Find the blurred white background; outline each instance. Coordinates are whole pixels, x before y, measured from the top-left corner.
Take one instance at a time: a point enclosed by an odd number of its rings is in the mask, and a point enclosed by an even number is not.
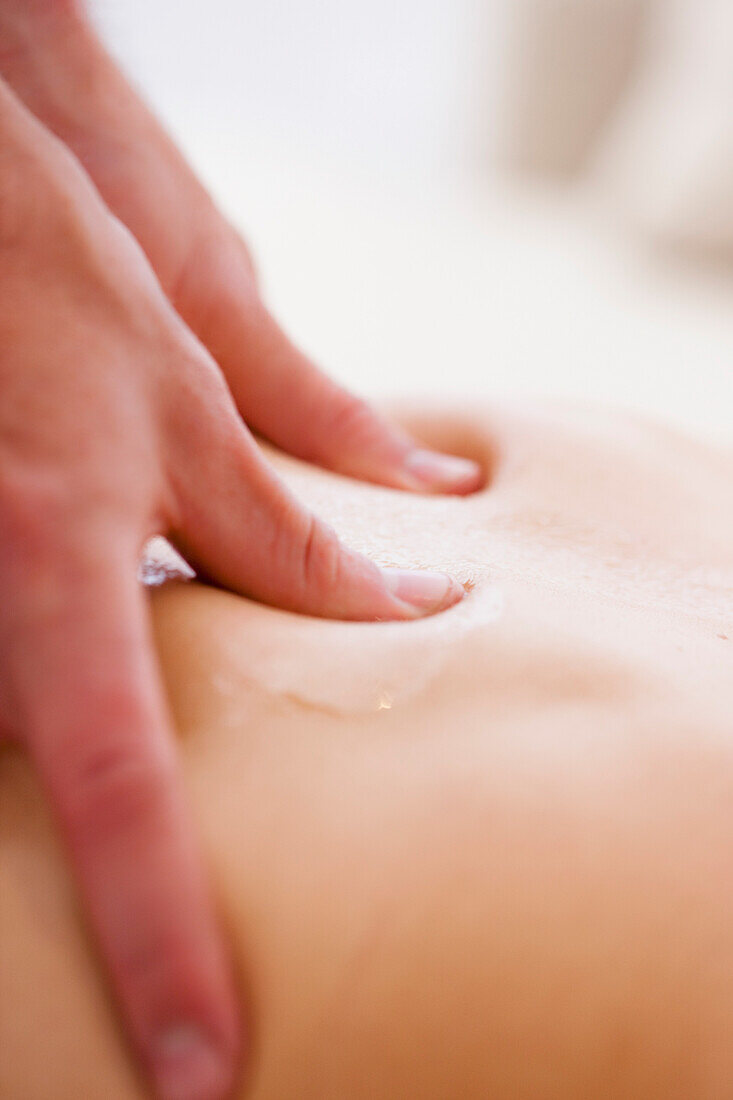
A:
[[[530,42],[524,57],[510,36],[512,17],[561,0],[207,0],[92,0],[92,9],[109,45],[165,120],[253,248],[271,304],[294,336],[330,371],[366,394],[555,395],[604,400],[651,412],[729,440],[733,434],[733,285],[725,268],[662,259],[582,181],[530,181],[496,171],[507,124],[507,94],[525,109],[523,64],[536,62],[537,42]],[[628,9],[644,0],[575,0],[569,5]],[[588,45],[579,42],[577,59],[588,68]],[[571,87],[568,102],[585,103]],[[541,83],[532,94],[546,98]]]

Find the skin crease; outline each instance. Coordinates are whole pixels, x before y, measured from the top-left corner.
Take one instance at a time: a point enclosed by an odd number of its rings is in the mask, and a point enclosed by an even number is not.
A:
[[[253,1026],[251,1064],[236,1096],[250,1100],[401,1100],[405,1097],[513,1100],[727,1100],[733,1073],[729,1036],[733,999],[733,730],[733,626],[732,457],[662,428],[615,414],[559,407],[413,416],[409,426],[430,443],[468,452],[490,471],[486,490],[461,500],[420,498],[347,480],[275,455],[287,483],[334,524],[347,543],[385,564],[451,569],[471,590],[462,604],[441,616],[413,623],[351,624],[301,618],[196,584],[168,584],[151,594],[156,644],[181,745],[186,780]],[[142,1095],[83,928],[43,804],[25,762],[8,747],[0,757],[0,935],[3,945],[0,1026],[0,1096],[15,1100],[138,1100]]]

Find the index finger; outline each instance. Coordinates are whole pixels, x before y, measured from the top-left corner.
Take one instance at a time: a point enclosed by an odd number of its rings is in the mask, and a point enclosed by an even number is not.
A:
[[[176,760],[150,638],[144,598],[136,580],[134,563],[112,545],[109,553],[89,561],[52,565],[12,594],[13,612],[3,656],[11,687],[14,723],[34,762],[63,834],[93,931],[107,965],[133,1041],[164,1100],[214,1100],[230,1091],[235,1066],[239,1031],[234,990],[203,877],[192,829],[186,814]]]

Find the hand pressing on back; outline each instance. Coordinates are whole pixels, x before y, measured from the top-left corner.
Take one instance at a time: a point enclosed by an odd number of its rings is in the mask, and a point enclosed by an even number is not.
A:
[[[478,487],[482,476],[476,463],[426,450],[326,377],[290,342],[262,302],[246,246],[215,206],[167,135],[132,89],[99,42],[75,0],[0,0],[0,36],[5,44],[0,59],[0,72],[34,113],[76,153],[108,205],[136,236],[174,307],[220,365],[241,414],[251,428],[287,452],[346,474],[398,488],[424,492],[469,493]]]
[[[0,727],[28,752],[51,803],[97,940],[136,1050],[165,1100],[209,1100],[229,1094],[234,1079],[241,1031],[234,986],[216,924],[182,797],[176,758],[136,568],[143,542],[154,533],[167,533],[193,564],[227,587],[294,611],[347,618],[411,618],[448,606],[463,594],[459,586],[443,575],[384,571],[341,546],[332,532],[300,506],[270,470],[239,415],[218,365],[171,305],[138,244],[105,205],[73,154],[41,125],[0,80],[0,694]],[[250,333],[261,368],[272,353],[276,392],[287,372],[252,320]],[[308,382],[290,396],[308,409],[318,405]],[[266,404],[266,380],[259,379],[258,400]],[[203,314],[217,330],[215,307]],[[184,279],[180,292],[193,303]]]

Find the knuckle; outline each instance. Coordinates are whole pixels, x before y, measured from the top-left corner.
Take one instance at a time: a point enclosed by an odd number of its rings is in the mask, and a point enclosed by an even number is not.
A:
[[[236,412],[231,395],[221,370],[216,361],[187,334],[175,333],[169,358],[177,363],[176,384],[165,405],[167,416],[167,434],[177,453],[190,449],[192,439],[205,443],[214,439],[236,419]]]
[[[69,827],[75,835],[92,835],[95,841],[105,841],[130,832],[150,821],[157,812],[167,778],[165,766],[145,752],[130,738],[104,738],[92,732],[70,757],[64,769],[63,784],[63,812]]]
[[[374,414],[370,406],[365,400],[347,392],[340,392],[332,399],[327,429],[332,439],[349,443],[351,445],[368,443],[376,434],[376,423]]]
[[[196,234],[170,291],[171,299],[182,314],[194,313],[198,320],[197,329],[213,333],[229,326],[231,313],[257,308],[258,302],[256,274],[252,257],[245,244],[232,228],[213,208],[209,208],[200,231]]]
[[[343,549],[335,531],[315,516],[310,516],[304,537],[299,548],[300,567],[299,572],[305,589],[322,593],[338,588],[342,569],[343,557]]]

